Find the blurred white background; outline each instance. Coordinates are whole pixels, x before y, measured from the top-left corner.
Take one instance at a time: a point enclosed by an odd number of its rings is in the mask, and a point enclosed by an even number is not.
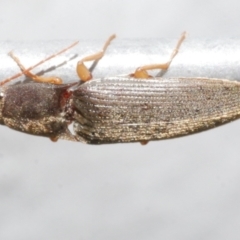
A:
[[[177,239],[191,240],[203,239],[207,240],[240,239],[240,121],[235,122],[200,134],[172,140],[153,142],[144,147],[137,143],[96,146],[92,146],[64,141],[53,143],[48,139],[26,135],[0,126],[0,240],[81,239],[85,240],[128,239],[134,240]],[[0,40],[33,40],[78,39],[104,39],[112,33],[117,33],[119,38],[142,38],[177,37],[183,30],[187,30],[191,37],[240,37],[240,2],[236,0],[223,1],[211,0],[207,1],[175,0],[162,1],[158,0],[139,1],[93,0],[60,0],[27,0],[23,1],[3,0],[0,3]]]

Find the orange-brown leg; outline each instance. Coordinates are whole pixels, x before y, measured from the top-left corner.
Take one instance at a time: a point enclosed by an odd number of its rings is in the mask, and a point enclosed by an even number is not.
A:
[[[144,79],[151,78],[147,71],[149,70],[160,69],[167,70],[171,63],[173,59],[177,54],[182,43],[186,37],[186,32],[183,32],[180,38],[177,43],[177,44],[172,53],[169,59],[166,63],[155,64],[147,65],[137,68],[134,74],[129,75],[136,78]],[[142,144],[140,145],[145,145],[150,141],[144,140],[139,142]]]
[[[147,65],[137,68],[134,74],[132,74],[130,75],[136,78],[140,78],[144,79],[152,77],[148,74],[147,70],[153,70],[158,69],[167,70],[171,63],[173,59],[177,54],[182,43],[186,37],[186,32],[183,32],[180,38],[177,43],[177,44],[172,53],[169,59],[166,63],[162,63],[156,64]]]
[[[62,83],[62,79],[57,77],[52,76],[52,77],[39,76],[32,73],[23,66],[19,59],[12,53],[14,52],[10,52],[9,55],[17,64],[25,76],[26,76],[32,79],[33,81],[45,83],[60,84]]]
[[[114,35],[111,35],[105,43],[102,50],[92,55],[88,56],[85,57],[78,62],[76,69],[77,73],[79,77],[82,81],[87,81],[92,79],[92,75],[88,68],[85,66],[84,62],[91,61],[95,61],[99,60],[103,57],[105,52],[107,48],[110,44],[112,40],[116,37],[115,33]]]
[[[21,63],[19,59],[11,52],[9,54],[12,59],[17,63],[20,68],[22,72],[15,75],[0,82],[0,86],[1,86],[5,84],[22,75],[23,74],[29,77],[35,81],[40,82],[46,82],[56,84],[61,84],[62,82],[62,80],[60,78],[56,77],[48,77],[38,76],[31,73],[30,71],[36,67],[53,58],[59,55],[73,47],[77,44],[78,44],[78,40],[77,42],[75,42],[66,48],[48,57],[34,65],[26,69]]]
[[[149,141],[145,140],[143,140],[139,142],[141,143],[139,144],[143,145],[147,145]]]

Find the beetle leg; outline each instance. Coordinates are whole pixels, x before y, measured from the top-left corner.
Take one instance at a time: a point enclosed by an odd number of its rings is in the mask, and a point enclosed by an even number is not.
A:
[[[39,76],[32,73],[24,67],[18,58],[12,53],[14,52],[10,52],[9,55],[17,64],[21,70],[23,74],[27,77],[31,78],[33,81],[47,83],[57,84],[61,84],[63,80],[57,77],[51,77]]]
[[[149,141],[145,140],[143,140],[139,142],[141,143],[139,144],[143,145],[147,145]]]
[[[147,71],[149,70],[153,70],[158,69],[167,70],[175,56],[176,56],[182,43],[186,37],[186,32],[183,32],[180,38],[177,43],[177,44],[172,53],[169,59],[166,63],[155,64],[147,65],[137,68],[134,74],[129,75],[136,78],[142,78],[146,79],[147,78],[151,78]]]
[[[112,40],[116,37],[115,33],[114,35],[111,35],[105,43],[102,50],[92,55],[87,56],[81,59],[77,64],[76,70],[79,77],[82,81],[87,81],[92,79],[92,75],[88,68],[85,66],[84,62],[91,61],[97,61],[101,59],[104,55],[105,52],[107,48],[110,44]]]
[[[5,84],[22,75],[23,74],[31,78],[35,81],[40,82],[46,82],[51,83],[58,84],[62,83],[62,80],[60,78],[54,77],[44,77],[35,75],[30,72],[31,70],[49,60],[59,55],[78,44],[78,41],[75,42],[66,48],[65,48],[58,52],[42,60],[36,64],[26,69],[21,63],[19,59],[16,56],[15,57],[11,51],[9,54],[18,65],[22,71],[22,72],[15,75],[0,82],[0,86],[4,85]]]
[[[138,78],[142,79],[151,78],[147,71],[149,70],[153,70],[158,69],[167,70],[175,56],[176,56],[182,43],[186,37],[186,32],[183,32],[180,38],[177,43],[177,44],[172,53],[170,56],[169,60],[165,63],[155,64],[147,65],[137,68],[134,74],[130,74],[131,77]],[[143,141],[140,141],[141,145],[145,145],[148,144],[149,141],[145,140],[141,140]]]

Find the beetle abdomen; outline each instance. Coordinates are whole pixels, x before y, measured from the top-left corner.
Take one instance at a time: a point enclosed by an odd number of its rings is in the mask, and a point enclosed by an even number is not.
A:
[[[215,79],[193,78],[180,78],[166,79],[158,78],[145,80],[124,78],[114,78],[97,80],[93,80],[81,85],[73,94],[73,103],[76,110],[74,129],[76,134],[90,143],[130,142],[148,140],[154,140],[170,138],[181,136],[209,129],[228,122],[240,117],[240,83],[231,81]]]

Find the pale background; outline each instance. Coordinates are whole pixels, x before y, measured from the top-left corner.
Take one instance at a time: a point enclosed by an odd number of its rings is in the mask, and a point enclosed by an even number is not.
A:
[[[143,147],[139,144],[125,144],[98,146],[88,146],[83,144],[63,141],[53,143],[47,139],[25,135],[0,126],[0,240],[76,239],[81,240],[106,239],[134,239],[138,240],[173,239],[195,240],[200,239],[210,240],[239,239],[240,229],[240,121],[225,126],[200,134],[173,140],[153,142]],[[47,0],[28,0],[22,1],[0,0],[0,40],[16,40],[95,39],[105,39],[110,33],[117,33],[120,38],[138,38],[177,37],[182,30],[187,30],[192,37],[221,37],[236,36],[240,38],[240,4],[238,0],[223,1],[215,0],[202,1],[180,0],[117,1]]]

